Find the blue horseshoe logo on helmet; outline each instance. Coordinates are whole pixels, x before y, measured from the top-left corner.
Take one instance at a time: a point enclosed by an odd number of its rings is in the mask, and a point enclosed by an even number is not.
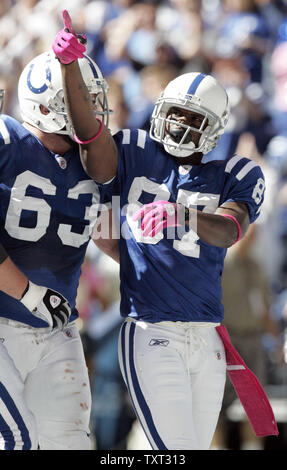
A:
[[[35,64],[33,62],[30,66],[30,68],[27,77],[27,83],[29,88],[32,92],[36,94],[40,94],[46,91],[48,87],[46,83],[47,81],[51,81],[51,70],[47,64],[46,71],[46,79],[44,83],[41,87],[34,87],[31,82],[31,74]]]

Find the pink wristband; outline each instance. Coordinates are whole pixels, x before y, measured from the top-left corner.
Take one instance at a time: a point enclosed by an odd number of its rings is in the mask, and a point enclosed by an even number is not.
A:
[[[236,225],[238,232],[238,236],[235,242],[233,243],[236,244],[241,238],[242,233],[240,225],[237,219],[233,216],[229,214],[218,214],[224,217],[228,218],[234,221]]]
[[[101,134],[103,130],[103,123],[100,119],[96,118],[99,123],[100,123],[100,127],[99,130],[95,136],[88,140],[84,141],[80,140],[76,135],[75,133],[74,135],[74,140],[79,144],[88,144],[97,139]]]

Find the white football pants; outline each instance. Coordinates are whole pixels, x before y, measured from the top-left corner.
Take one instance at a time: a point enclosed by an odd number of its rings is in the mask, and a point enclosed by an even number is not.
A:
[[[119,338],[119,360],[122,374],[127,386],[134,409],[152,448],[156,450],[208,450],[216,427],[221,408],[226,376],[226,363],[224,346],[215,328],[216,324],[203,323],[163,322],[154,324],[135,320],[127,318],[122,326]]]
[[[24,383],[23,393],[25,404],[21,405],[20,396],[14,398],[19,410],[27,407],[32,413],[36,421],[40,450],[89,450],[91,446],[89,435],[89,427],[91,403],[91,396],[89,379],[80,336],[76,325],[72,324],[66,327],[63,331],[49,332],[39,329],[24,327],[17,327],[6,324],[0,323],[0,338],[4,338],[4,343],[19,372]],[[13,382],[9,383],[9,390],[17,386],[17,377],[12,377]]]
[[[0,450],[36,450],[38,446],[38,438],[36,428],[36,422],[34,416],[27,407],[24,396],[24,384],[19,372],[10,356],[6,348],[2,342],[2,338],[0,338]]]

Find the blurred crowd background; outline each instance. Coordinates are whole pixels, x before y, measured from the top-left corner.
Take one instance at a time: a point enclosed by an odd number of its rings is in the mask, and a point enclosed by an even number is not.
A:
[[[265,201],[258,221],[249,231],[245,239],[229,250],[223,275],[223,297],[225,308],[225,321],[234,344],[248,365],[261,381],[269,397],[277,420],[280,433],[279,437],[255,438],[242,409],[228,380],[220,419],[212,445],[212,449],[287,449],[287,143],[287,0],[161,0],[155,1],[117,0],[0,0],[0,87],[6,90],[5,112],[21,121],[17,100],[17,82],[22,69],[32,57],[50,48],[56,33],[62,26],[61,11],[66,8],[71,16],[76,30],[88,34],[88,54],[97,62],[109,84],[109,103],[113,111],[110,126],[113,133],[122,128],[149,128],[149,120],[155,101],[166,84],[178,74],[193,71],[213,74],[225,86],[230,98],[231,114],[227,129],[218,146],[207,158],[223,159],[235,152],[257,161],[263,168],[267,185]],[[119,272],[117,264],[98,251],[91,241],[84,265],[78,294],[79,324],[89,368],[93,397],[91,425],[94,448],[101,450],[149,448],[135,418],[121,378],[117,360],[117,338],[121,320],[119,313]]]

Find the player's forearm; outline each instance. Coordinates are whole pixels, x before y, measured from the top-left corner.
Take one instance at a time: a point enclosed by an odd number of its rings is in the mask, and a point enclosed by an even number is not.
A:
[[[226,248],[232,246],[236,241],[238,237],[238,229],[234,221],[221,215],[215,214],[208,214],[194,209],[190,209],[190,215],[189,220],[185,221],[187,226],[196,232],[200,239],[211,245]]]
[[[98,183],[105,183],[111,180],[116,175],[118,163],[117,149],[114,141],[108,130],[106,134],[100,137],[101,141],[87,145],[81,145],[80,154],[82,165],[88,175]]]
[[[20,300],[26,288],[28,283],[28,279],[15,265],[8,256],[0,265],[0,290],[13,297],[16,299]]]
[[[99,133],[98,137],[90,143],[81,145],[81,159],[85,170],[90,177],[100,183],[104,183],[115,176],[117,169],[117,160],[118,158],[116,145],[108,129],[103,126],[103,130],[99,134],[100,128],[100,122],[96,117],[90,95],[84,81],[77,60],[68,65],[61,65],[63,79],[64,95],[68,113],[77,137],[82,141],[88,141]]]
[[[90,139],[100,130],[100,125],[94,113],[92,104],[89,93],[85,84],[77,61],[75,61],[67,65],[61,64],[65,102],[69,116],[73,125],[75,132],[79,139],[85,141]]]

